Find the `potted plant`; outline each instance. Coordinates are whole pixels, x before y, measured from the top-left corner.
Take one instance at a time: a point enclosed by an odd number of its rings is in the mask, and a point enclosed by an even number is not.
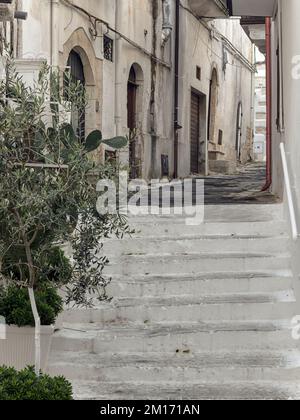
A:
[[[103,141],[101,131],[93,131],[83,143],[76,134],[72,126],[66,119],[70,115],[79,115],[87,106],[87,99],[82,85],[71,78],[67,71],[64,75],[64,83],[61,83],[62,76],[45,65],[41,69],[38,79],[32,87],[25,85],[20,75],[16,72],[12,60],[7,60],[7,80],[0,84],[0,267],[2,288],[0,300],[0,316],[6,317],[9,324],[7,340],[0,340],[0,357],[10,351],[9,365],[19,368],[32,363],[32,349],[21,357],[22,347],[35,338],[35,372],[39,375],[42,355],[42,367],[45,367],[53,327],[41,328],[41,320],[53,324],[62,307],[56,291],[65,285],[65,302],[80,305],[93,305],[92,295],[99,300],[107,300],[106,287],[108,282],[102,274],[108,260],[102,253],[102,239],[112,234],[121,235],[129,230],[126,219],[118,214],[99,215],[96,210],[97,195],[96,186],[92,179],[110,178],[117,179],[117,167],[97,164],[88,156],[103,143],[116,149],[124,147],[128,141],[122,137]],[[62,248],[63,243],[70,243],[73,250],[72,266],[66,263]],[[27,312],[30,304],[32,315]],[[47,316],[50,307],[52,316]],[[23,310],[25,318],[19,316]]]
[[[34,338],[35,334],[35,322],[27,289],[16,280],[18,278],[17,274],[7,271],[3,267],[2,271],[10,281],[0,286],[0,314],[5,319],[6,325],[6,339],[0,342],[0,365],[12,366],[18,369],[22,369],[28,365],[34,365],[35,361],[35,342]],[[63,252],[58,246],[48,251],[39,262],[39,281],[35,289],[35,298],[37,309],[41,322],[41,370],[45,370],[51,345],[55,322],[57,317],[63,311],[63,300],[57,290],[58,287],[71,282],[73,270],[69,260],[65,257]]]

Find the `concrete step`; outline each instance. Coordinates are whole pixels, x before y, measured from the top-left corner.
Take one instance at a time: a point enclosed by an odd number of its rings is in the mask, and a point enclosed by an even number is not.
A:
[[[205,223],[229,223],[233,224],[240,223],[247,223],[268,222],[273,221],[280,222],[284,221],[286,216],[283,204],[281,202],[276,204],[263,205],[259,204],[244,204],[228,205],[224,204],[212,205],[205,205],[204,214],[204,219]],[[170,223],[174,224],[175,223],[185,222],[185,216],[173,215],[163,215],[161,209],[159,215],[148,215],[131,216],[130,214],[128,219],[131,224],[137,223],[141,224]],[[219,189],[219,184],[215,182],[209,185],[209,188],[215,188],[214,185],[218,184],[218,191]],[[224,177],[220,176],[220,182],[224,181]],[[235,176],[230,177],[234,180]],[[214,177],[215,181],[218,177]]]
[[[272,350],[288,350],[295,349],[298,343],[292,338],[291,325],[291,319],[284,321],[249,321],[245,322],[237,321],[186,323],[177,324],[173,323],[137,325],[137,324],[118,326],[110,324],[105,327],[95,324],[67,324],[63,330],[56,332],[53,339],[52,351],[87,351],[97,353],[143,353],[187,351],[196,352],[200,349],[204,352],[217,351]]]
[[[201,272],[247,271],[256,270],[281,270],[290,268],[290,259],[288,255],[274,255],[266,253],[221,253],[216,252],[214,253],[176,254],[165,254],[160,256],[151,254],[143,255],[134,255],[113,259],[106,269],[106,274],[109,275],[115,274],[132,275],[138,274],[143,275],[149,274],[156,275],[175,273],[188,273],[193,274]]]
[[[135,230],[134,238],[143,237],[163,237],[171,235],[175,236],[188,235],[194,236],[195,234],[200,235],[236,235],[277,236],[286,236],[287,228],[286,223],[281,221],[259,222],[214,223],[204,223],[197,226],[187,226],[183,221],[175,222],[177,221],[172,222],[172,219],[159,219],[154,223],[149,222],[130,223],[131,228]]]
[[[243,321],[260,319],[269,320],[275,320],[279,318],[288,316],[292,319],[297,313],[297,308],[294,293],[290,290],[280,292],[261,294],[248,293],[240,294],[232,294],[189,296],[184,295],[180,296],[159,297],[125,298],[115,300],[111,303],[103,304],[97,308],[89,309],[72,309],[64,313],[64,321],[68,323],[78,323],[82,322],[103,324],[111,322],[137,322],[142,323],[153,322],[157,323],[168,322],[197,322],[213,320],[238,320]]]
[[[286,253],[289,246],[290,239],[283,236],[271,238],[267,237],[247,236],[248,235],[240,236],[195,236],[193,237],[167,237],[158,239],[156,238],[141,238],[117,240],[112,240],[104,244],[104,251],[109,256],[115,256],[137,254],[135,255],[152,254],[162,254],[166,252],[178,254],[183,253],[191,253],[199,251],[204,252],[214,252],[218,250],[229,252],[265,253],[266,249],[270,253]]]
[[[243,293],[263,293],[284,291],[292,288],[293,281],[291,272],[287,271],[275,272],[248,272],[203,273],[191,275],[186,274],[160,275],[146,275],[124,276],[120,275],[112,276],[112,281],[107,290],[109,295],[113,297],[133,297],[158,296],[160,297],[185,294],[186,295],[198,296],[202,294]]]
[[[278,400],[298,400],[300,397],[300,386],[298,381],[290,382],[257,381],[219,382],[207,382],[198,380],[197,382],[186,384],[179,382],[165,382],[158,383],[130,382],[100,383],[96,381],[73,381],[75,399],[82,400],[159,400],[165,401],[172,400]]]
[[[68,352],[62,353],[53,353],[49,364],[49,375],[56,376],[64,375],[70,380],[89,380],[103,382],[110,382],[132,380],[144,382],[153,382],[176,381],[186,384],[190,382],[196,382],[200,379],[208,381],[250,381],[254,380],[263,381],[294,381],[298,379],[300,374],[300,351],[282,352],[246,352],[218,353],[203,353],[185,354],[181,353],[161,354],[144,354],[100,355],[85,353]]]

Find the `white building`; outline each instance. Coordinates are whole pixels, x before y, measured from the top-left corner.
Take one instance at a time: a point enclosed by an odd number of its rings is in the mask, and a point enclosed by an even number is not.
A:
[[[300,250],[298,229],[300,217],[300,168],[299,164],[300,150],[299,134],[300,128],[300,41],[299,33],[300,13],[300,2],[296,0],[283,1],[279,0],[269,0],[248,2],[248,0],[231,0],[231,11],[234,15],[247,17],[248,29],[252,38],[266,53],[266,71],[267,79],[266,83],[267,127],[267,177],[266,188],[270,188],[274,193],[283,198],[286,211],[286,218],[291,222],[293,241],[295,289],[299,297],[300,290],[299,281],[299,274],[300,270],[299,255]],[[287,163],[287,172],[283,171],[283,161],[286,157]],[[267,16],[266,26],[260,16]],[[260,27],[261,35],[257,36],[257,27]],[[281,146],[282,154],[279,146],[283,144],[286,154]],[[287,181],[290,177],[290,185]]]
[[[256,65],[257,71],[255,79],[255,118],[254,141],[254,160],[262,162],[266,160],[266,117],[267,113],[266,102],[266,73],[265,58],[262,54],[258,52],[257,60]]]
[[[180,3],[172,0],[92,0],[88,2],[79,0],[18,0],[15,5],[29,14],[26,23],[19,21],[14,25],[14,47],[22,72],[31,67],[36,68],[41,60],[46,59],[50,65],[65,69],[68,64],[73,67],[73,71],[85,83],[90,100],[84,123],[86,133],[96,128],[102,129],[104,136],[125,135],[130,131],[132,140],[128,151],[122,153],[121,160],[131,166],[131,176],[142,176],[147,179],[164,176],[187,176],[193,173],[213,171],[234,172],[237,161],[246,162],[252,155],[253,123],[252,99],[254,62],[253,47],[237,20],[215,21],[197,17],[208,15],[213,11],[224,15],[223,1],[210,10],[204,3],[186,0]],[[98,150],[96,158],[104,159],[104,150]],[[175,82],[176,63],[178,63],[178,77]],[[180,8],[176,20],[176,6]]]

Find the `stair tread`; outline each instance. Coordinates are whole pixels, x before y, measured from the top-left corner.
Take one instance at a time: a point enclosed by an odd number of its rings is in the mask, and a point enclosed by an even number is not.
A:
[[[230,304],[234,304],[238,305],[243,304],[265,304],[288,303],[295,303],[296,301],[293,290],[282,290],[277,292],[255,293],[242,293],[204,294],[196,296],[192,295],[161,296],[124,297],[114,299],[109,303],[102,303],[100,306],[96,306],[89,310],[96,311],[119,307],[136,307],[145,306],[158,307],[181,306],[215,305]],[[87,309],[75,309],[75,311],[84,311]],[[69,310],[71,313],[74,309],[70,308]]]
[[[107,399],[111,400],[120,399],[124,400],[129,399],[164,400],[180,399],[193,400],[209,399],[207,400],[218,399],[223,400],[230,399],[253,400],[263,400],[267,399],[274,400],[284,400],[293,399],[298,400],[300,397],[300,385],[298,381],[290,382],[283,382],[276,383],[269,381],[241,381],[217,383],[201,381],[188,384],[180,382],[162,382],[158,383],[132,382],[121,382],[109,383],[93,381],[78,381],[73,381],[75,398],[82,399]]]
[[[139,282],[160,281],[177,281],[202,280],[207,281],[205,280],[233,279],[231,278],[240,279],[254,279],[259,278],[264,279],[268,278],[279,279],[285,278],[286,279],[292,279],[292,274],[290,270],[274,270],[276,271],[270,270],[271,271],[248,272],[250,271],[236,272],[214,272],[184,273],[180,274],[176,273],[168,273],[162,275],[154,274],[132,274],[128,276],[124,276],[123,274],[113,274],[109,276],[116,280]]]
[[[295,302],[295,297],[293,291],[289,290],[290,291],[284,291],[272,293],[245,293],[223,294],[216,294],[193,296],[185,296],[153,297],[124,298],[119,298],[114,300],[113,303],[116,306],[140,306],[144,305],[155,306],[191,305],[239,304],[273,303],[286,302]]]
[[[237,259],[254,258],[260,259],[269,258],[273,258],[284,259],[289,257],[289,254],[285,253],[256,253],[245,251],[247,252],[191,252],[183,253],[181,252],[153,254],[154,253],[142,253],[144,254],[133,253],[119,257],[114,262],[113,257],[110,261],[110,263],[120,264],[120,259],[123,260],[134,259],[138,260],[149,259],[177,259],[181,257],[185,259],[205,259],[209,258],[214,259],[220,259],[233,258]]]
[[[147,236],[147,241],[154,242],[161,242],[166,241],[171,242],[175,241],[182,242],[193,240],[206,241],[210,241],[223,240],[228,241],[232,240],[243,241],[256,241],[271,240],[269,239],[281,241],[289,239],[289,236],[286,234],[276,235],[278,234],[273,235],[259,234],[232,234],[228,233],[223,235],[211,234],[183,234],[179,236],[177,235],[169,235],[157,237],[158,236]],[[137,241],[137,242],[141,242],[145,240],[145,238],[137,237],[133,236],[132,238],[118,239],[120,238],[113,238],[108,240],[104,240],[104,244],[117,242],[121,242],[125,243]]]
[[[53,352],[50,361],[50,366],[58,366],[66,364],[75,365],[81,365],[83,359],[86,366],[102,366],[106,368],[115,367],[125,368],[131,365],[138,367],[160,367],[164,368],[173,367],[181,367],[185,368],[198,367],[206,368],[223,367],[262,368],[274,368],[283,367],[289,369],[296,368],[300,368],[300,350],[282,351],[272,351],[268,351],[236,352],[225,352],[195,353],[183,352],[179,354],[171,353],[118,353],[107,355],[95,354],[84,352],[67,352],[62,356],[61,352]]]
[[[181,334],[191,334],[197,332],[211,333],[222,332],[271,332],[291,330],[291,320],[265,321],[232,321],[185,323],[151,323],[147,324],[143,323],[126,323],[122,325],[111,323],[106,325],[96,323],[88,324],[69,324],[65,323],[63,329],[56,332],[56,336],[60,336],[67,335],[80,338],[84,332],[85,337],[91,336],[91,338],[101,338],[108,334],[114,335],[116,334],[125,336],[133,333],[144,336],[167,335],[174,333]]]

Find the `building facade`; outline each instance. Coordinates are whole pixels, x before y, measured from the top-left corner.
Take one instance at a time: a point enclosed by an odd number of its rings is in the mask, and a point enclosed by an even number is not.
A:
[[[20,71],[25,74],[35,71],[43,60],[63,71],[67,66],[85,84],[89,99],[89,105],[83,122],[85,134],[94,129],[101,129],[105,137],[129,135],[129,149],[121,152],[120,159],[130,170],[131,176],[149,179],[174,176],[183,177],[199,173],[219,172],[234,173],[238,161],[245,162],[253,157],[253,128],[254,57],[252,44],[240,25],[239,19],[214,20],[198,17],[212,14],[212,10],[206,6],[211,2],[163,0],[74,0],[42,0],[43,8],[40,0],[14,1],[15,8],[28,13],[27,22],[15,21],[12,42]],[[100,160],[116,157],[114,151],[99,149],[95,157]],[[214,2],[213,7],[224,16],[223,2]]]
[[[299,275],[300,271],[299,255],[300,249],[299,241],[300,211],[300,171],[299,167],[300,147],[299,137],[300,127],[300,46],[299,30],[300,18],[300,4],[298,0],[291,0],[287,1],[277,0],[254,1],[242,0],[232,0],[228,4],[232,15],[242,16],[250,36],[253,40],[266,55],[266,101],[267,111],[266,134],[267,138],[266,153],[267,172],[266,187],[283,200],[285,215],[291,226],[293,260],[292,267],[295,280],[294,287],[298,300],[300,295]]]
[[[257,70],[255,80],[255,117],[254,140],[254,159],[259,162],[264,162],[266,159],[266,117],[267,113],[266,104],[266,74],[265,57],[260,54],[259,59],[256,63],[256,68]]]

